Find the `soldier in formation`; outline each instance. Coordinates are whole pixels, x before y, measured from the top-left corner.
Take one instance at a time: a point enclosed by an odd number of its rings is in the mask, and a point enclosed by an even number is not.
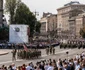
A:
[[[17,52],[15,48],[12,52],[12,61],[14,61],[15,60],[16,62],[16,52]]]
[[[46,48],[46,54],[49,55],[49,48]]]
[[[52,46],[48,48],[46,48],[46,53],[47,55],[51,54],[55,54],[55,48]]]
[[[53,49],[53,54],[55,54],[55,48],[53,46],[53,48],[52,51]]]

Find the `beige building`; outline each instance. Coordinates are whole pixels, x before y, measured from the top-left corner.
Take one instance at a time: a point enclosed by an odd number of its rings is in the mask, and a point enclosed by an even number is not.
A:
[[[85,26],[85,13],[81,13],[83,14],[79,14],[76,18],[76,35],[78,38],[81,37],[80,33],[80,29],[84,27],[82,26]]]
[[[57,15],[56,14],[48,13],[43,13],[43,16],[40,21],[41,23],[41,31],[40,29],[41,33],[47,33],[52,31],[56,31],[57,25]]]
[[[3,20],[3,0],[0,0],[0,26],[2,26]]]
[[[68,37],[72,37],[72,36],[75,37],[76,36],[76,30],[78,30],[76,29],[76,21],[77,20],[76,17],[80,14],[84,12],[85,9],[85,5],[81,4],[79,2],[71,2],[65,5],[64,5],[64,7],[61,7],[61,8],[57,9],[58,12],[58,14],[57,14],[57,20],[58,22],[57,23],[58,34],[59,36],[62,36],[62,37],[67,35]],[[76,20],[75,20],[76,19]]]

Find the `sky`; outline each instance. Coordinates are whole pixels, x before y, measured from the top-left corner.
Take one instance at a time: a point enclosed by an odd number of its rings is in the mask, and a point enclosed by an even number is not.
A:
[[[22,2],[23,2],[29,7],[32,12],[33,12],[37,11],[39,14],[40,15],[36,17],[38,18],[42,17],[43,12],[50,12],[54,14],[57,14],[57,9],[64,6],[64,4],[68,3],[72,1],[78,1],[83,4],[85,4],[85,0],[22,0]]]
[[[22,0],[22,2],[23,2],[28,6],[31,11],[31,12],[35,12],[35,11],[39,13],[39,16],[37,16],[38,20],[42,17],[43,12],[49,12],[55,14],[57,14],[57,9],[64,6],[64,4],[66,4],[72,1],[78,1],[82,4],[85,4],[85,0]],[[8,19],[8,18],[7,17],[7,19]]]

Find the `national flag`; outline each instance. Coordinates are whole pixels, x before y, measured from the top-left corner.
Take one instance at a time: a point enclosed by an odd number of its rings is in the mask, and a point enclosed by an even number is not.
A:
[[[26,51],[27,53],[28,49],[25,44],[23,46],[25,51]]]
[[[30,27],[28,27],[27,32],[28,36],[30,36]]]

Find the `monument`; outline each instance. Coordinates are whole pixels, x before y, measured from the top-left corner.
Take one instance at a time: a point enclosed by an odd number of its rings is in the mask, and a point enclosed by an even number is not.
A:
[[[27,25],[10,25],[9,30],[9,42],[12,43],[17,43],[15,44],[22,43],[28,43],[28,38],[29,40],[28,36],[28,32],[29,26]]]

